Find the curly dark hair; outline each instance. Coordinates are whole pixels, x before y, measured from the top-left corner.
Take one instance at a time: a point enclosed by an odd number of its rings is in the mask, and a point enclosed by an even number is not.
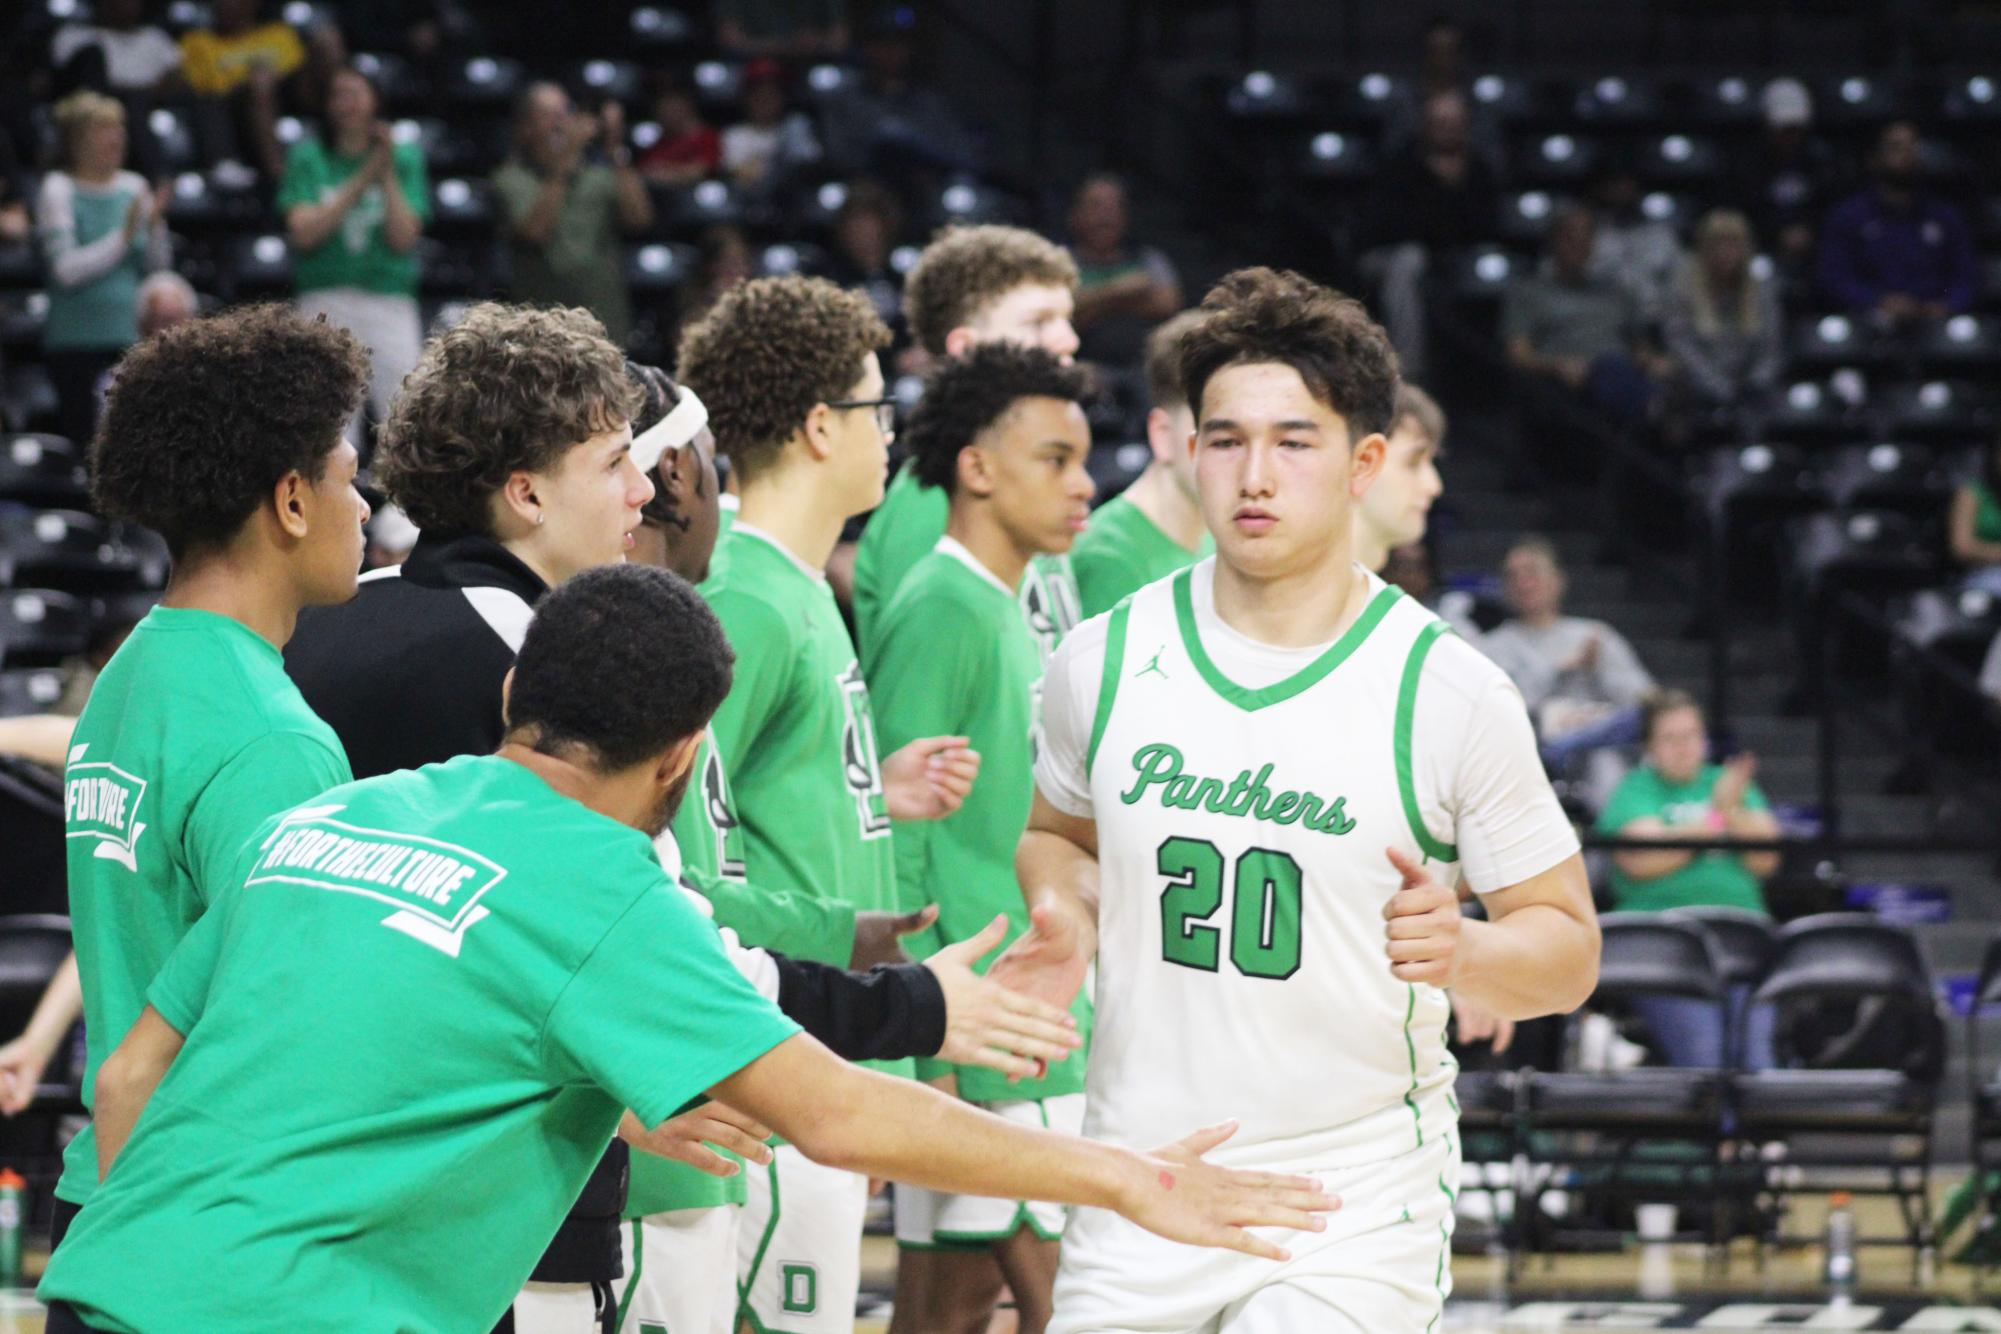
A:
[[[707,407],[717,446],[747,479],[772,466],[815,405],[843,399],[860,375],[864,357],[889,345],[890,334],[864,295],[818,278],[785,276],[750,280],[732,289],[681,338],[678,366],[681,382],[697,393]]]
[[[510,733],[532,733],[534,750],[553,755],[583,749],[599,772],[615,772],[659,754],[706,725],[730,688],[735,656],[717,617],[690,584],[672,572],[648,566],[624,564],[593,568],[571,578],[540,600],[515,662],[507,709]]]
[[[913,475],[920,484],[956,493],[959,454],[1023,398],[1046,397],[1081,403],[1087,395],[1087,376],[1078,368],[1064,366],[1043,349],[990,342],[972,349],[965,358],[944,360],[927,379],[925,392],[901,436],[911,453]]]
[[[368,376],[368,353],[352,334],[321,319],[309,321],[287,306],[268,304],[238,308],[173,327],[132,348],[119,363],[90,455],[94,504],[107,517],[129,520],[160,532],[172,556],[228,544],[283,477],[292,471],[317,482],[361,399]]]
[[[490,501],[516,470],[547,471],[570,447],[628,421],[640,405],[641,391],[627,376],[625,358],[594,315],[580,308],[545,308],[483,303],[473,306],[459,324],[432,339],[394,399],[372,464],[377,481],[418,527],[445,535],[488,534],[491,526]]]
[[[1248,363],[1282,363],[1296,370],[1314,397],[1346,420],[1352,442],[1391,428],[1399,379],[1398,359],[1383,329],[1372,320],[1361,303],[1294,272],[1255,267],[1229,273],[1204,297],[1202,322],[1185,334],[1181,346],[1181,381],[1199,421],[1204,390],[1211,376],[1228,367]]]
[[[937,234],[906,277],[902,304],[913,338],[934,356],[945,356],[947,334],[976,317],[986,305],[1018,287],[1032,283],[1076,289],[1080,277],[1068,252],[1031,230],[996,224],[948,227]]]

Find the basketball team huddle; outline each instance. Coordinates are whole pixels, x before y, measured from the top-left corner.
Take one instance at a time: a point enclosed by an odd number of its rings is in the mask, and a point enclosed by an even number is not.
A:
[[[896,1331],[984,1331],[1004,1296],[1022,1332],[1427,1332],[1441,1324],[1460,1162],[1447,1022],[1498,1024],[1574,1009],[1595,985],[1599,937],[1577,839],[1548,784],[1520,696],[1503,673],[1375,571],[1424,528],[1443,423],[1360,304],[1294,273],[1241,269],[1153,336],[1149,468],[1096,512],[1069,258],[1034,234],[990,225],[943,232],[908,277],[905,311],[933,366],[900,434],[907,460],[890,480],[889,334],[863,295],[796,275],[742,283],[684,333],[674,375],[629,363],[586,312],[483,304],[430,342],[383,424],[370,472],[422,532],[406,564],[357,577],[367,513],[345,428],[363,391],[367,359],[350,334],[272,306],[235,310],[166,332],[121,363],[91,455],[98,508],[160,531],[175,557],[167,593],[106,667],[74,731],[66,770],[69,885],[92,1124],[68,1146],[43,1297],[51,1331],[484,1330],[800,1334],[852,1330],[871,1190],[895,1182]]]

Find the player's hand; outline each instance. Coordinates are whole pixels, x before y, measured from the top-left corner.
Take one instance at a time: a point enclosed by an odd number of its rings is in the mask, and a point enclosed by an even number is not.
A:
[[[1497,1015],[1453,993],[1451,997],[1455,1033],[1458,1041],[1463,1044],[1491,1040],[1493,1052],[1497,1055],[1506,1051],[1511,1045],[1515,1030],[1515,1021]]]
[[[853,971],[866,971],[879,965],[909,963],[910,957],[899,944],[901,937],[926,929],[937,920],[938,910],[934,904],[912,913],[857,912],[854,944],[849,965]]]
[[[919,738],[902,747],[883,762],[882,773],[887,808],[892,820],[923,821],[940,819],[957,811],[971,790],[980,768],[980,755],[968,746],[969,738],[961,736]]]
[[[977,936],[937,951],[924,962],[944,992],[947,1011],[946,1037],[936,1055],[957,1064],[985,1066],[1017,1079],[1040,1077],[1051,1063],[1063,1060],[1083,1043],[1067,1010],[1013,991],[998,982],[973,972],[974,965],[1004,941],[1009,919],[1000,914]]]
[[[708,1145],[724,1147],[753,1163],[764,1165],[773,1157],[767,1141],[773,1133],[769,1126],[721,1102],[711,1101],[670,1118],[649,1132],[635,1114],[626,1110],[621,1120],[618,1135],[636,1149],[677,1161],[719,1178],[736,1175],[741,1165],[714,1152]]]
[[[1118,1210],[1145,1229],[1174,1241],[1233,1250],[1272,1260],[1288,1260],[1289,1254],[1273,1242],[1246,1230],[1253,1227],[1278,1227],[1317,1232],[1325,1229],[1324,1215],[1340,1207],[1340,1201],[1310,1177],[1227,1169],[1205,1162],[1203,1156],[1235,1134],[1238,1123],[1231,1121],[1193,1133],[1179,1142],[1141,1156],[1131,1197]]]
[[[53,1053],[49,1047],[24,1034],[0,1048],[0,1116],[13,1117],[32,1104],[42,1075]]]
[[[1449,987],[1456,978],[1458,965],[1457,947],[1463,922],[1455,891],[1435,881],[1424,867],[1393,848],[1385,850],[1390,861],[1403,876],[1403,884],[1384,907],[1383,914],[1387,922],[1387,949],[1393,975],[1400,981]]]
[[[986,973],[988,979],[1066,1012],[1083,987],[1091,960],[1077,918],[1046,900],[1031,909],[1031,927],[1008,948]]]
[[[1756,771],[1756,758],[1746,751],[1734,757],[1722,766],[1722,771],[1712,789],[1711,806],[1726,818],[1741,812]]]

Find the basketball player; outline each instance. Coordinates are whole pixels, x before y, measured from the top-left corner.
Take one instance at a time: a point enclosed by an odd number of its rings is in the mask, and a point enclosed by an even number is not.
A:
[[[103,1071],[105,1122],[97,1156],[108,1177],[42,1281],[58,1329],[252,1331],[483,1331],[505,1310],[628,1108],[651,1127],[706,1091],[765,1120],[824,1159],[938,1187],[1106,1204],[1184,1240],[1279,1254],[1245,1225],[1315,1226],[1330,1202],[1305,1178],[1233,1173],[1199,1159],[1232,1128],[1216,1126],[1149,1156],[1009,1124],[924,1088],[852,1068],[798,1030],[731,966],[716,930],[673,885],[653,846],[685,789],[704,722],[730,686],[731,652],[720,627],[686,583],[661,570],[617,565],[585,572],[542,600],[511,675],[510,729],[499,751],[344,785],[261,825],[227,866],[200,876],[216,903],[148,988],[148,1008]]]
[[[1048,669],[1037,797],[1017,863],[1037,924],[993,975],[1043,974],[1049,999],[1068,998],[1096,956],[1098,1012],[1088,1080],[1087,1133],[1117,1143],[1145,1142],[1164,1118],[1249,1097],[1245,1132],[1229,1160],[1316,1174],[1349,1205],[1324,1235],[1299,1239],[1292,1263],[1257,1269],[1151,1241],[1100,1210],[1076,1211],[1065,1234],[1052,1331],[1233,1331],[1239,1334],[1437,1330],[1446,1293],[1458,1153],[1444,987],[1515,1020],[1574,1008],[1595,985],[1598,936],[1577,842],[1545,780],[1521,699],[1501,672],[1353,560],[1354,504],[1380,471],[1398,383],[1393,352],[1359,304],[1296,275],[1252,268],[1226,277],[1204,302],[1205,322],[1183,343],[1183,376],[1199,423],[1194,445],[1199,496],[1218,553],[1072,632]],[[1452,886],[1463,872],[1491,920],[1462,922]]]
[[[367,384],[367,353],[350,334],[275,306],[259,306],[185,323],[134,348],[119,365],[91,460],[94,499],[101,513],[149,526],[165,537],[174,565],[165,593],[107,665],[76,724],[65,775],[70,913],[86,1023],[85,1106],[93,1107],[99,1069],[144,1009],[146,989],[173,948],[206,911],[214,878],[265,818],[351,778],[341,745],[286,678],[279,656],[303,607],[344,601],[354,594],[369,509],[353,486],[359,459],[341,435]],[[56,1194],[53,1240],[57,1245],[98,1182],[94,1123],[71,1139]]]
[[[947,228],[928,245],[907,277],[903,307],[914,338],[932,358],[958,357],[983,342],[1002,341],[1041,347],[1067,364],[1080,344],[1071,320],[1079,275],[1066,251],[1030,230],[996,225]],[[889,603],[907,572],[931,551],[946,528],[945,496],[919,485],[906,465],[890,484],[863,531],[855,557],[853,605],[858,643],[867,652],[878,615]],[[1061,557],[1035,559],[1022,583],[1021,601],[1046,655],[1079,618],[1075,577]]]
[[[1354,539],[1356,561],[1371,573],[1380,574],[1394,548],[1424,539],[1430,510],[1444,489],[1437,465],[1446,430],[1446,416],[1432,396],[1412,383],[1398,385],[1392,423],[1387,433],[1383,466],[1355,506]]]
[[[1188,442],[1194,431],[1192,413],[1180,384],[1179,342],[1201,316],[1189,310],[1164,323],[1149,336],[1146,346],[1145,371],[1151,403],[1146,426],[1153,461],[1122,493],[1098,507],[1071,554],[1084,617],[1110,610],[1119,600],[1145,584],[1169,575],[1214,551],[1213,540],[1202,523]]]
[[[815,278],[757,279],[734,288],[682,338],[681,378],[707,405],[712,430],[740,485],[740,515],[718,547],[705,591],[743,665],[711,729],[713,746],[727,764],[733,816],[743,833],[745,878],[880,912],[916,906],[898,895],[891,823],[939,819],[959,807],[978,772],[979,757],[961,736],[920,738],[880,762],[870,698],[853,645],[823,572],[845,521],[880,502],[886,469],[891,406],[876,353],[890,338],[864,296]],[[868,1178],[818,1164],[787,1144],[766,1172],[752,1174],[739,1239],[739,1285],[747,1317],[764,1328],[800,1334],[848,1330],[853,1321]],[[883,1068],[911,1074],[907,1060]]]
[[[1013,867],[1033,790],[1033,730],[1043,664],[1017,595],[1030,559],[1067,550],[1086,521],[1094,485],[1085,464],[1091,447],[1083,376],[1040,349],[990,342],[936,368],[906,431],[914,479],[949,496],[948,528],[932,552],[916,563],[881,616],[865,668],[885,745],[940,732],[964,733],[982,757],[982,778],[962,808],[941,821],[898,828],[895,837],[899,885],[940,905],[936,944],[966,942],[1005,912],[1010,940],[1029,926]],[[918,1333],[986,1328],[1004,1275],[1015,1302],[1021,1334],[1041,1334],[1048,1318],[1062,1210],[1037,1202],[940,1195],[908,1186],[896,1192],[899,1275],[893,1329]],[[946,1088],[1010,1120],[1075,1132],[1083,1121],[1083,1059],[1074,1058],[1024,1082],[973,1067],[923,1070]],[[1078,999],[1077,1018],[1088,1025],[1088,1002]]]

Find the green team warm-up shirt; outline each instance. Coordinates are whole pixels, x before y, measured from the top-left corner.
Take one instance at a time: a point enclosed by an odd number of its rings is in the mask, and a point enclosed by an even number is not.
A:
[[[1077,539],[1070,556],[1084,619],[1108,611],[1128,594],[1213,554],[1214,540],[1206,531],[1196,551],[1185,549],[1152,521],[1136,503],[1122,493],[1092,512],[1086,531]]]
[[[266,824],[238,860],[220,900],[156,977],[147,998],[188,1039],[110,1175],[51,1262],[41,1295],[73,1303],[88,1322],[112,1330],[357,1330],[488,1330],[511,1302],[613,1135],[624,1107],[654,1125],[798,1031],[732,967],[716,929],[668,878],[648,837],[557,793],[529,768],[496,756],[471,756],[340,787]]]
[[[1031,806],[1042,658],[1014,593],[960,543],[947,536],[911,570],[882,616],[867,669],[885,747],[892,750],[926,735],[966,735],[982,758],[980,778],[961,809],[942,820],[901,826],[896,833],[898,883],[941,907],[938,925],[910,942],[918,957],[975,935],[1002,911],[1010,918],[1009,942],[1029,927],[1013,861]],[[1083,1090],[1084,1063],[1080,1055],[1055,1065],[1045,1080],[1009,1083],[1003,1074],[979,1067],[957,1067],[960,1095],[975,1101],[1039,1098]],[[1088,1034],[1089,1002],[1080,996],[1074,1011]]]
[[[853,604],[857,638],[865,656],[871,652],[878,621],[912,568],[933,549],[945,532],[949,503],[944,491],[918,483],[908,463],[893,478],[882,501],[870,517],[857,546],[854,575]],[[1067,556],[1039,556],[1031,561],[1019,594],[1028,625],[1038,640],[1044,661],[1064,636],[1081,620],[1077,582]]]
[[[233,865],[245,842],[269,816],[353,778],[332,730],[310,710],[284,670],[279,649],[237,620],[205,611],[156,607],[149,612],[101,674],[76,725],[65,774],[67,873],[73,936],[84,993],[87,1046],[83,1101],[93,1107],[98,1069],[140,1016],[147,988],[165,960],[209,906],[212,890]],[[88,1126],[70,1142],[56,1195],[74,1205],[89,1202],[98,1182],[95,1135]]]

